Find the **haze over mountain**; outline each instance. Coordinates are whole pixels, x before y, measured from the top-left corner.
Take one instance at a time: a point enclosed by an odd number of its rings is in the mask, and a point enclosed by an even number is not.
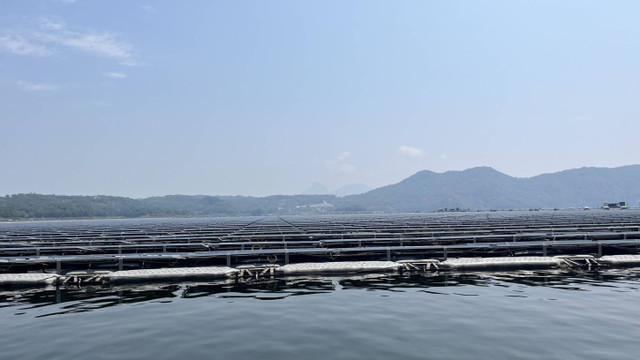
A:
[[[346,185],[339,188],[333,191],[329,191],[327,187],[320,183],[315,182],[309,188],[302,193],[302,195],[334,195],[340,197],[365,193],[366,192],[373,189],[367,185],[359,183]]]
[[[70,196],[23,194],[0,197],[0,218],[60,218],[103,217],[242,215],[304,214],[370,212],[374,211],[393,212],[434,211],[440,209],[465,209],[476,210],[537,208],[600,207],[605,202],[625,201],[634,208],[640,204],[640,164],[614,168],[580,168],[526,178],[512,177],[488,167],[479,167],[461,171],[451,171],[440,173],[424,170],[397,183],[369,191],[363,194],[340,197],[331,194],[254,197],[243,196],[173,195],[140,199],[106,196]]]
[[[329,193],[329,189],[324,185],[320,183],[315,182],[307,189],[301,194],[304,195],[324,195]]]
[[[601,206],[603,202],[611,202],[626,201],[635,206],[640,202],[640,164],[615,168],[581,168],[527,178],[514,178],[488,167],[479,167],[461,171],[450,171],[440,174],[425,170],[417,173],[401,182],[370,191],[365,194],[346,198],[351,204],[363,206],[369,210],[388,211],[426,211],[444,208],[479,209],[545,208],[562,207]]]
[[[331,193],[339,197],[343,197],[351,195],[355,195],[365,193],[373,189],[365,184],[358,183],[356,184],[351,184],[343,186],[339,188]]]

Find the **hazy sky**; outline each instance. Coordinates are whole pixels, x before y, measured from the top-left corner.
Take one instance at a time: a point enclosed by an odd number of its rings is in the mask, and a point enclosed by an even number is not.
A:
[[[374,187],[393,183],[424,169],[440,172],[488,165],[509,175],[523,177],[585,166],[616,166],[640,163],[640,26],[638,1],[444,1],[199,1],[3,0],[0,15],[0,195],[27,192],[88,195],[101,194],[140,197],[169,194],[257,195],[301,193],[315,181],[334,189],[354,182]]]

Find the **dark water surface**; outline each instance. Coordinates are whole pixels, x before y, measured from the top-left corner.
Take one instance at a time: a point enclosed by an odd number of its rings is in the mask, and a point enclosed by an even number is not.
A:
[[[488,273],[436,274],[405,276],[327,277],[263,281],[252,283],[191,283],[144,285],[119,287],[55,288],[0,292],[0,347],[3,359],[300,359],[462,359],[639,359],[640,352],[640,269],[621,269],[587,273],[542,271],[505,274]]]

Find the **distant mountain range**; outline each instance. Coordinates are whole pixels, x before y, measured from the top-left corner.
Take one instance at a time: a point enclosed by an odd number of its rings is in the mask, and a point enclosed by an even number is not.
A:
[[[640,164],[614,168],[585,168],[569,170],[526,178],[514,178],[488,167],[479,167],[466,170],[439,173],[424,170],[398,183],[369,191],[362,194],[339,197],[335,195],[303,195],[256,197],[239,196],[173,195],[141,199],[107,196],[73,196],[22,194],[0,197],[0,218],[8,219],[165,216],[272,215],[329,213],[434,211],[440,209],[465,209],[476,210],[538,208],[599,207],[605,202],[625,202],[634,207],[640,205]]]
[[[443,173],[436,173],[429,171],[422,171],[398,183],[373,190],[366,193],[345,198],[353,205],[359,205],[369,210],[388,211],[426,211],[444,208],[477,209],[560,208],[590,206],[600,206],[605,202],[614,202],[625,201],[636,207],[640,201],[640,164],[615,168],[582,168],[541,175],[529,178],[514,178],[488,167],[481,167],[460,171],[450,171]]]
[[[341,197],[365,193],[373,189],[365,184],[356,183],[358,184],[351,184],[343,186],[331,192],[327,187],[320,183],[315,182],[310,187],[301,194],[304,195],[335,195]]]

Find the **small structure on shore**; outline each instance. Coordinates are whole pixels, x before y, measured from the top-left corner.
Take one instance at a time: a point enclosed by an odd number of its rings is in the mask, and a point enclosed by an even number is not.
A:
[[[621,202],[615,203],[604,203],[602,207],[602,208],[606,210],[613,209],[627,209],[626,202],[622,201]]]

